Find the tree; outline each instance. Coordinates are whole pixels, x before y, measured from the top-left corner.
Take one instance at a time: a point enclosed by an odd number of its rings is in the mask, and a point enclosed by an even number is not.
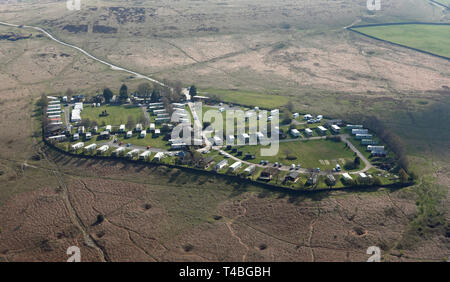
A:
[[[122,84],[122,85],[119,92],[119,99],[123,102],[124,100],[125,102],[128,97],[128,89],[126,85],[124,84]]]
[[[127,120],[126,127],[128,129],[133,129],[135,124],[135,121],[132,115],[129,115]]]
[[[137,91],[139,97],[150,97],[152,93],[152,89],[149,83],[145,82],[140,84],[139,85]]]
[[[401,168],[399,172],[399,179],[401,183],[408,183],[409,181],[409,176],[403,168]]]
[[[195,86],[196,85],[192,85],[189,90],[189,95],[192,97],[197,95],[197,90]]]
[[[360,165],[360,161],[361,163],[360,157],[357,156],[356,158],[355,156],[354,163],[355,168],[358,168]]]
[[[47,107],[48,105],[48,100],[47,96],[43,93],[42,95],[41,93],[41,97],[37,102],[37,106],[41,107],[42,108]]]
[[[74,92],[72,89],[68,88],[65,93],[65,94],[68,98],[68,101],[70,101],[70,98],[73,96]]]
[[[106,103],[109,103],[111,100],[113,96],[113,93],[109,88],[105,88],[103,91],[103,96],[105,99]]]
[[[285,106],[288,111],[293,112],[294,110],[294,106],[292,102],[293,101],[289,101]]]

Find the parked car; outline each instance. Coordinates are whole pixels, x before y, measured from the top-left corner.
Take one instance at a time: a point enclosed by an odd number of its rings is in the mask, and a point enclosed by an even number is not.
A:
[[[132,145],[129,143],[128,142],[127,147],[130,147]]]

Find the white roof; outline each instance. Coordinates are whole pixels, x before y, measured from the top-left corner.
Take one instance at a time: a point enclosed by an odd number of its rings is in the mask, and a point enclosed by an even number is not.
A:
[[[346,179],[352,179],[352,177],[347,173],[343,173],[342,176]]]
[[[229,167],[233,169],[238,167],[242,165],[242,162],[238,161],[234,163]]]
[[[358,174],[360,175],[359,176],[362,178],[366,178],[368,176],[364,173],[362,172]]]
[[[139,157],[146,157],[150,155],[151,153],[151,151],[145,151],[139,155],[141,156]]]
[[[332,125],[331,127],[336,130],[340,130],[340,127],[337,125]]]
[[[322,131],[326,131],[327,129],[326,128],[322,126],[318,126],[317,128]]]
[[[299,134],[300,133],[299,130],[295,129],[291,129],[291,132],[294,134]]]
[[[160,152],[156,153],[157,154],[153,157],[156,158],[161,158],[165,155],[164,154],[163,152]]]
[[[107,151],[109,148],[109,146],[107,145],[103,145],[97,150],[102,151]]]

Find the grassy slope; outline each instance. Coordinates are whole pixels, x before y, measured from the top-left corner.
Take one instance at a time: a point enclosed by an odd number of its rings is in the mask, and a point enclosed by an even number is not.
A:
[[[393,26],[384,26],[368,27],[354,28],[358,31],[381,39],[426,51],[429,52],[440,55],[450,57],[450,26],[415,25],[397,25]]]
[[[82,113],[82,119],[88,119],[91,121],[96,121],[100,125],[104,123],[108,125],[118,126],[122,124],[127,124],[128,116],[132,116],[134,121],[137,123],[143,117],[143,113],[141,108],[136,107],[132,107],[128,108],[120,106],[104,106],[96,107],[86,106]],[[109,114],[108,116],[104,117],[99,116],[105,109]]]

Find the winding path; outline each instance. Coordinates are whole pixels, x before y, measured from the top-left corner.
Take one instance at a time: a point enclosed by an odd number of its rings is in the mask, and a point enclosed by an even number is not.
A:
[[[54,37],[54,36],[44,29],[39,27],[24,25],[20,25],[3,22],[0,22],[0,26],[1,25],[9,26],[19,28],[28,28],[36,30],[45,34],[47,37],[56,42],[67,47],[74,49],[84,54],[94,60],[108,66],[113,70],[123,71],[134,75],[138,78],[146,79],[147,80],[160,85],[165,86],[162,82],[147,76],[128,69],[123,68],[119,66],[112,64],[96,57],[92,55],[83,49],[74,45],[66,43]]]

